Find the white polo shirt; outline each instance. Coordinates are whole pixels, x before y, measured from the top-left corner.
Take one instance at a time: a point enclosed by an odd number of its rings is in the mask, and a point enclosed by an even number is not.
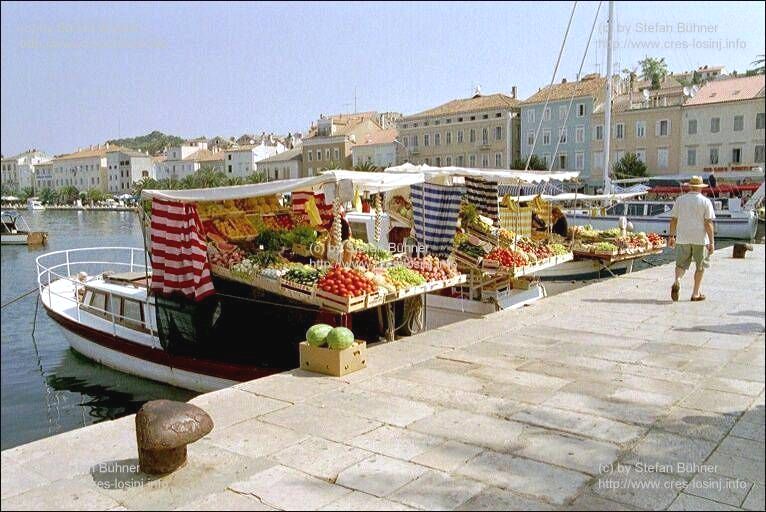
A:
[[[705,229],[705,220],[709,220],[715,219],[714,207],[711,201],[699,192],[689,192],[677,198],[671,211],[671,217],[677,218],[676,243],[681,244],[706,245],[709,243]]]

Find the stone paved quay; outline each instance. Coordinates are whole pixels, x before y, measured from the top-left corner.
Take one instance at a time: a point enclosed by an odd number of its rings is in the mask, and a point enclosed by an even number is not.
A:
[[[730,259],[731,249],[716,253],[704,287],[708,301],[689,303],[691,276],[687,276],[679,304],[668,300],[672,266],[653,268],[555,296],[526,308],[459,323],[369,350],[368,369],[340,379],[293,371],[197,397],[192,402],[208,411],[216,423],[211,435],[189,447],[189,463],[172,475],[157,479],[138,473],[133,416],[80,429],[2,452],[2,509],[418,509],[577,509],[764,510],[764,246],[756,246],[745,261]]]

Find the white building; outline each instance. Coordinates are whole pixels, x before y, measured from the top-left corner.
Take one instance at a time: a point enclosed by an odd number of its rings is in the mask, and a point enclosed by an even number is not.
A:
[[[35,165],[35,171],[34,175],[35,179],[35,192],[36,194],[45,189],[51,189],[55,188],[53,184],[53,165],[52,161]]]
[[[274,180],[285,179],[299,178],[300,174],[302,159],[302,149],[299,145],[298,147],[285,151],[271,157],[262,160],[257,163],[257,172],[263,173],[268,181]]]
[[[766,119],[764,99],[764,74],[751,76],[721,79],[708,82],[691,98],[683,105],[682,113],[680,169],[685,173],[702,173],[744,170],[764,165],[764,136]]]
[[[285,151],[285,147],[281,142],[277,142],[273,145],[267,145],[264,141],[256,145],[243,145],[232,148],[224,152],[223,169],[227,177],[240,177],[244,178],[254,173],[257,167],[257,162],[281,153]]]
[[[52,188],[58,190],[64,187],[73,186],[82,192],[94,188],[107,192],[107,160],[106,156],[110,144],[90,146],[84,149],[79,148],[76,152],[59,156],[52,160],[53,167]],[[119,149],[114,147],[111,149]]]
[[[134,183],[152,175],[153,163],[152,159],[148,154],[128,149],[120,148],[107,151],[107,192],[114,194],[120,194],[129,193]]]
[[[0,179],[3,188],[13,191],[19,192],[26,188],[31,188],[35,186],[35,170],[36,166],[51,161],[52,158],[44,152],[33,149],[11,157],[3,158],[0,167],[1,172]]]
[[[208,167],[222,171],[223,165],[224,153],[211,151],[208,148],[207,142],[203,140],[195,140],[176,146],[172,146],[167,149],[165,153],[165,160],[161,162],[155,162],[157,170],[156,179],[181,179],[196,172],[203,167]]]
[[[370,163],[382,169],[391,166],[396,165],[398,152],[401,147],[395,141],[399,132],[394,128],[363,134],[351,148],[353,167],[365,163]]]

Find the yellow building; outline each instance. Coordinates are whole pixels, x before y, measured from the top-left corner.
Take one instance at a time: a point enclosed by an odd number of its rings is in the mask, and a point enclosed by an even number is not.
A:
[[[512,95],[498,94],[482,95],[478,90],[472,97],[453,100],[434,108],[402,118],[398,123],[399,141],[406,149],[404,158],[412,163],[439,166],[460,166],[482,168],[509,168],[514,159],[519,157],[519,102],[515,97],[515,87]]]

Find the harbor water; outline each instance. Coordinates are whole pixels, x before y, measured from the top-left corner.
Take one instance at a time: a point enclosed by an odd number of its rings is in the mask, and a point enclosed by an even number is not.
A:
[[[60,326],[51,320],[37,302],[37,293],[32,293],[24,298],[2,308],[2,399],[1,438],[2,450],[18,445],[97,422],[135,413],[145,401],[160,398],[188,401],[194,393],[123,374],[90,361],[70,350]],[[88,247],[141,247],[143,243],[137,217],[133,212],[117,211],[24,211],[23,215],[33,230],[49,231],[48,245],[42,249],[23,246],[2,246],[2,305],[36,287],[35,257],[50,251]],[[583,282],[546,282],[549,295],[587,284]],[[635,264],[637,269],[672,261],[672,250]],[[720,241],[719,246],[724,247],[732,242]]]

